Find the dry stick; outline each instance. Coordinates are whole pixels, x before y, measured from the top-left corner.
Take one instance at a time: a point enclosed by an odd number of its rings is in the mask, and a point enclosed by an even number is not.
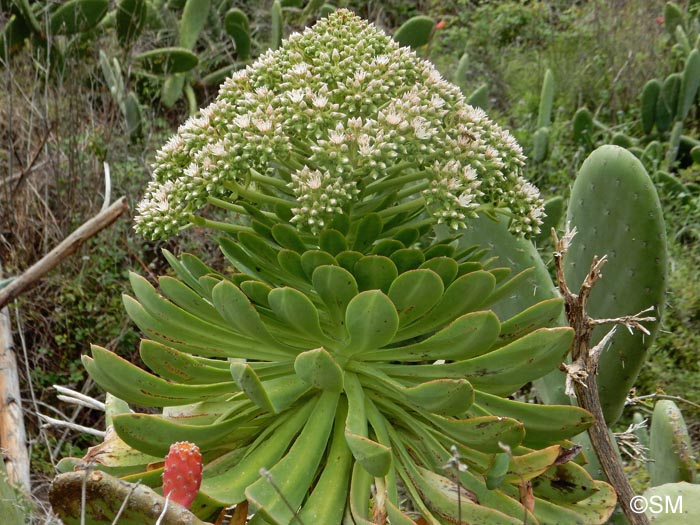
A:
[[[25,291],[33,286],[45,275],[66,258],[76,252],[84,242],[112,224],[128,207],[126,200],[123,196],[106,209],[87,221],[67,237],[63,241],[40,260],[0,291],[0,309]]]
[[[700,404],[695,403],[691,401],[680,396],[669,395],[657,393],[652,394],[644,395],[626,399],[625,406],[631,406],[640,403],[645,400],[670,400],[685,403],[697,409],[700,409]]]
[[[2,456],[10,483],[20,488],[29,494],[31,490],[30,477],[30,462],[26,442],[26,436],[19,382],[19,378],[16,355],[13,349],[11,328],[8,308],[0,308],[0,445],[2,449]]]
[[[564,298],[566,314],[569,324],[574,330],[574,340],[572,344],[572,365],[568,366],[567,383],[570,379],[579,405],[593,414],[593,423],[588,431],[591,442],[605,474],[615,490],[622,509],[631,525],[649,525],[649,521],[645,514],[636,514],[629,504],[635,494],[626,475],[604,419],[597,384],[597,369],[600,355],[605,343],[591,349],[590,342],[593,329],[596,324],[587,314],[586,308],[591,289],[601,276],[601,269],[606,261],[605,257],[599,259],[595,257],[578,294],[572,294],[564,278],[563,257],[575,232],[569,232],[560,240],[552,228],[552,234],[555,246],[554,260],[559,288]],[[624,324],[622,318],[619,322]]]

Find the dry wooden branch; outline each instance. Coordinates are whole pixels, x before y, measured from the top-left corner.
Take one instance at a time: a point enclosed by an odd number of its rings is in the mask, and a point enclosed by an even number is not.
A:
[[[88,520],[112,521],[119,513],[119,523],[128,524],[138,524],[155,523],[157,519],[161,519],[161,525],[209,525],[181,506],[171,502],[166,507],[166,500],[147,486],[129,483],[102,472],[86,470],[61,474],[53,480],[49,493],[49,499],[54,510],[67,525],[79,525],[83,511]]]
[[[597,371],[600,355],[611,336],[610,332],[600,344],[591,349],[590,345],[593,328],[600,323],[588,316],[586,306],[592,288],[601,277],[601,271],[606,259],[595,257],[577,295],[572,293],[565,280],[563,259],[575,232],[569,232],[560,240],[552,228],[552,234],[555,246],[554,260],[559,288],[564,298],[566,315],[570,326],[574,329],[574,340],[572,344],[572,364],[567,366],[567,385],[573,389],[579,405],[593,414],[594,421],[588,431],[591,442],[605,474],[617,493],[619,503],[630,525],[649,525],[649,521],[645,514],[633,512],[630,503],[635,494],[624,471],[621,461],[613,442],[602,411],[597,382]],[[629,327],[644,320],[635,316],[627,316],[619,319],[605,319],[606,322],[623,325]]]
[[[16,297],[32,287],[44,276],[66,258],[76,252],[84,242],[115,222],[122,213],[127,210],[128,206],[123,196],[106,209],[87,221],[68,236],[57,246],[8,285],[0,291],[0,308],[5,306]]]
[[[10,483],[30,494],[30,462],[26,442],[26,437],[20,392],[17,360],[12,345],[12,332],[10,327],[9,310],[3,307],[0,311],[0,445],[2,449],[2,454]]]

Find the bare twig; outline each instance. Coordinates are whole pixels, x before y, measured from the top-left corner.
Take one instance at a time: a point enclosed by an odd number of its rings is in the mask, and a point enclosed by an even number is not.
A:
[[[137,489],[141,482],[141,480],[137,480],[131,488],[125,497],[122,504],[119,509],[114,519],[113,520],[111,525],[117,525],[120,518],[125,509],[128,502],[129,498],[133,493]]]
[[[164,505],[162,511],[157,520],[155,524],[156,525],[161,525],[163,519],[167,512],[170,500],[169,501],[170,493],[169,493],[165,496],[165,500]]]
[[[102,438],[105,436],[105,431],[81,425],[67,421],[60,420],[40,413],[37,415],[47,423],[43,427],[53,426],[56,427],[62,427],[71,429],[81,433],[87,433]]]
[[[59,393],[58,398],[66,402],[83,406],[87,408],[95,409],[104,412],[105,410],[105,403],[102,402],[69,388],[58,385],[53,386]]]
[[[36,282],[50,271],[66,258],[77,251],[85,241],[112,224],[128,208],[125,198],[122,197],[104,211],[90,219],[73,232],[49,253],[0,291],[0,309],[28,289],[34,286]]]
[[[101,213],[108,209],[110,203],[111,197],[111,179],[110,168],[109,164],[105,161],[103,163],[105,183],[105,191],[103,204],[100,213]]]
[[[679,396],[668,395],[659,393],[650,394],[641,396],[636,396],[631,398],[627,398],[625,404],[627,406],[635,405],[636,404],[641,403],[646,400],[656,400],[661,399],[670,400],[687,404],[697,409],[700,409],[700,404],[695,403]]]
[[[606,257],[595,257],[577,295],[572,293],[565,280],[563,259],[574,233],[569,231],[567,226],[567,234],[560,240],[553,228],[552,233],[555,248],[554,259],[559,288],[564,298],[565,309],[569,325],[575,330],[571,353],[572,365],[565,365],[567,372],[567,389],[575,394],[579,405],[593,414],[593,423],[588,431],[591,442],[606,476],[616,491],[621,508],[631,525],[649,525],[647,515],[634,513],[629,503],[635,495],[624,470],[605,421],[598,392],[597,377],[597,369],[601,354],[614,333],[614,329],[609,332],[597,346],[590,348],[592,332],[595,326],[603,323],[622,324],[629,329],[634,328],[647,319],[634,316],[594,321],[587,315],[587,302],[593,286],[601,277],[601,270],[606,261]]]

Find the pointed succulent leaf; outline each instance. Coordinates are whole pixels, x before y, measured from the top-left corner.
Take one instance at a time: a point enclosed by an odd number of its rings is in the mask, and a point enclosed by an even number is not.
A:
[[[316,477],[316,472],[323,456],[333,427],[334,418],[339,397],[338,393],[325,391],[320,398],[301,433],[285,456],[270,469],[268,473],[262,476],[245,490],[245,494],[253,510],[261,513],[263,518],[276,522],[290,523],[294,513],[289,507],[298,508],[309,490],[310,486]]]
[[[148,373],[106,349],[92,345],[92,358],[83,355],[83,363],[93,379],[105,389],[127,402],[145,406],[175,406],[187,404],[203,399],[212,398],[235,391],[232,384],[227,382],[202,385],[185,385],[168,382],[158,377]]]
[[[483,311],[463,315],[435,334],[422,341],[404,346],[370,351],[359,354],[361,359],[369,361],[377,360],[384,361],[390,361],[401,355],[401,361],[409,362],[444,359],[449,360],[461,360],[479,356],[488,351],[496,341],[500,327],[497,316],[489,311]]]
[[[171,421],[157,415],[143,414],[124,414],[114,417],[114,424],[116,432],[123,441],[135,449],[154,456],[162,457],[167,453],[171,442],[176,441],[190,441],[205,449],[225,442],[229,439],[245,439],[255,431],[255,427],[246,427],[244,421],[234,418],[218,423],[206,425],[189,425]]]
[[[279,416],[269,427],[269,433],[263,432],[259,438],[252,444],[249,452],[233,467],[218,475],[208,476],[205,466],[202,490],[216,500],[227,506],[241,502],[245,499],[245,489],[260,478],[260,468],[271,469],[283,456],[288,449],[290,444],[305,425],[316,403],[315,399],[302,405],[295,410]]]

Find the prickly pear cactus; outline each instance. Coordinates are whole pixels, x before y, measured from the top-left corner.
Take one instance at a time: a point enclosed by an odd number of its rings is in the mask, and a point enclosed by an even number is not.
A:
[[[646,510],[647,516],[654,525],[683,525],[700,522],[700,485],[683,482],[670,483],[650,488],[643,494],[645,501],[650,503]]]
[[[402,45],[411,47],[416,49],[428,44],[434,31],[435,23],[433,19],[426,16],[421,15],[415,16],[408,20],[397,29],[392,38]]]
[[[681,412],[674,402],[670,400],[660,400],[655,404],[649,436],[649,456],[652,461],[648,463],[648,467],[651,479],[651,485],[654,487],[668,483],[673,483],[681,481],[694,482],[695,476],[691,442],[685,422]]]
[[[633,314],[652,307],[654,316],[659,317],[663,308],[667,261],[665,228],[661,208],[655,188],[645,169],[636,157],[622,148],[615,146],[602,146],[592,153],[582,165],[572,190],[566,221],[578,232],[565,259],[567,283],[573,288],[583,281],[593,257],[606,255],[608,259],[603,271],[603,278],[592,291],[588,305],[588,314],[595,319],[613,318]],[[658,327],[658,321],[647,325],[649,334],[618,329],[609,347],[602,355],[598,371],[598,382],[602,407],[609,425],[619,418],[626,398],[638,374]],[[594,332],[592,344],[596,344],[609,328],[599,327]]]

